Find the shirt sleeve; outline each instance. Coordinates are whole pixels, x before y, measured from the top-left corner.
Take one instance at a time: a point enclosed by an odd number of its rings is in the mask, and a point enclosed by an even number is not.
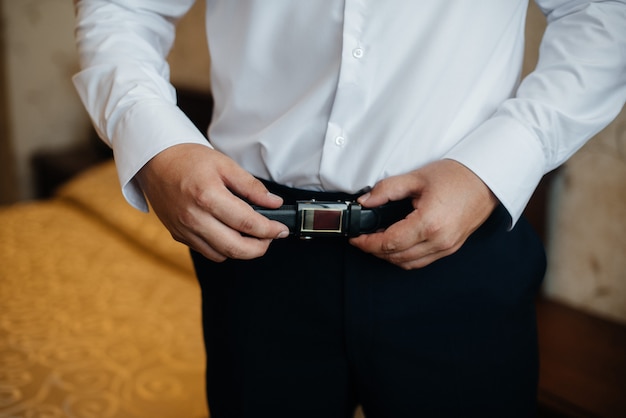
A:
[[[99,136],[112,147],[123,194],[129,203],[138,209],[147,210],[147,203],[134,177],[141,167],[159,152],[171,146],[182,143],[196,143],[210,146],[203,135],[177,106],[175,90],[169,81],[169,68],[166,58],[174,42],[176,21],[186,13],[193,4],[194,0],[82,0],[77,3],[76,38],[81,70],[73,78],[74,84]]]
[[[459,161],[478,175],[491,189],[510,213],[513,224],[518,220],[538,183],[543,175],[563,163],[589,139],[612,121],[620,111],[626,99],[626,1],[536,0],[547,19],[547,28],[540,46],[537,68],[522,81],[514,97],[504,102],[491,117],[456,145],[446,157]]]

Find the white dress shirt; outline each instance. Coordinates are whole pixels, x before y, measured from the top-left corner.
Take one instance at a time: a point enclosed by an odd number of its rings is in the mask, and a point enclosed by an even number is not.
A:
[[[542,175],[562,163],[618,114],[626,99],[626,1],[537,0],[548,21],[537,69],[520,83],[527,0],[340,0],[318,1],[270,0],[207,0],[207,33],[212,65],[211,74],[215,108],[209,132],[210,145],[176,106],[175,93],[170,83],[166,57],[175,37],[175,23],[191,6],[195,0],[83,0],[78,3],[77,38],[82,69],[73,80],[100,136],[112,146],[124,195],[133,206],[146,210],[146,203],[134,177],[138,170],[159,151],[183,142],[209,145],[228,155],[254,175],[289,186],[315,190],[358,192],[386,177],[406,173],[435,160],[450,158],[466,165],[489,186],[516,222]]]

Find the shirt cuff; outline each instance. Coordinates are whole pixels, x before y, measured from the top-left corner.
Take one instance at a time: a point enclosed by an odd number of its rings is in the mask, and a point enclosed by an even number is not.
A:
[[[459,162],[474,172],[491,190],[511,215],[511,229],[521,216],[534,191],[545,172],[545,157],[538,139],[535,135],[516,120],[507,116],[495,116],[481,125],[455,146],[445,157]]]
[[[136,104],[129,109],[120,120],[112,136],[112,145],[119,179],[125,199],[134,207],[143,211],[148,211],[148,205],[142,190],[135,179],[135,175],[149,160],[162,151],[172,146],[185,143],[192,143],[212,147],[205,137],[176,105],[157,100],[148,100]]]

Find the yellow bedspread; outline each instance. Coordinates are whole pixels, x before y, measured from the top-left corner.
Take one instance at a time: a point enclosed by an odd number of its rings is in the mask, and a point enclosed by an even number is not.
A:
[[[0,208],[0,417],[72,417],[83,418],[208,417],[203,392],[204,352],[202,346],[199,291],[186,248],[172,240],[153,214],[146,215],[131,208],[121,197],[113,163],[109,162],[90,170],[63,187],[53,200],[18,204]]]

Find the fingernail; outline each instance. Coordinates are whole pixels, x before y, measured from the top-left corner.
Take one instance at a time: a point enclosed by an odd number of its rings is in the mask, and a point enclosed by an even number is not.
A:
[[[274,200],[281,201],[282,199],[281,197],[277,195],[270,192],[268,192],[267,195],[270,198]]]
[[[280,232],[276,238],[277,239],[281,239],[285,238],[289,236],[289,232],[288,230],[284,230]]]
[[[357,201],[362,204],[366,202],[371,196],[371,193],[368,192],[358,198]]]

